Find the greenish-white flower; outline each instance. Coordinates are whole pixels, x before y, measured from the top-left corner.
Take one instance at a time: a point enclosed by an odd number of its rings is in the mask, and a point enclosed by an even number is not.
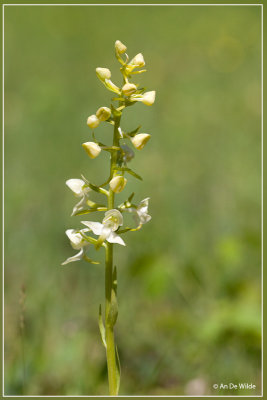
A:
[[[82,144],[82,146],[85,150],[89,156],[89,157],[93,159],[97,157],[100,153],[101,152],[101,148],[97,143],[93,142],[86,142]]]
[[[111,243],[116,243],[125,246],[125,243],[121,237],[115,233],[119,226],[122,226],[123,222],[123,218],[121,214],[118,210],[114,209],[106,212],[102,223],[98,222],[90,221],[82,221],[83,224],[92,230],[95,235],[99,236],[98,241],[98,247],[106,240]]]
[[[101,121],[105,121],[110,118],[111,114],[111,112],[110,108],[106,107],[100,107],[97,111],[96,113],[96,117]]]
[[[74,207],[72,212],[72,216],[83,209],[86,204],[87,199],[88,197],[88,193],[92,190],[88,187],[85,187],[85,182],[81,179],[70,179],[66,181],[66,185],[70,188],[75,195],[76,197],[80,197],[81,199]]]
[[[151,198],[147,198],[143,200],[142,200],[137,207],[138,208],[130,208],[128,209],[129,211],[134,213],[134,217],[136,220],[137,224],[142,225],[150,221],[152,217],[148,214],[148,210],[149,200]]]
[[[127,182],[127,179],[120,175],[118,175],[111,179],[111,182],[110,180],[109,185],[112,191],[116,193],[120,193],[124,188]]]
[[[79,231],[73,229],[69,229],[65,232],[68,237],[70,241],[71,246],[76,250],[80,250],[77,254],[65,260],[62,264],[63,265],[67,264],[71,262],[79,261],[80,260],[84,257],[86,248],[89,244],[82,236],[80,232],[84,233],[89,231],[89,229],[83,229]]]
[[[93,129],[99,126],[100,122],[100,121],[97,117],[96,115],[92,115],[88,117],[87,121],[87,125],[92,129]]]
[[[133,137],[131,137],[131,141],[135,148],[139,150],[143,149],[143,148],[148,141],[150,139],[151,135],[146,133],[139,133],[141,134],[137,134]]]

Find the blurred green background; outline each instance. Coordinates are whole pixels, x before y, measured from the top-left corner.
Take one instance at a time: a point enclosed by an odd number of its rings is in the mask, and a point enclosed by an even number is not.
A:
[[[127,45],[130,57],[140,52],[144,54],[148,71],[134,80],[158,93],[154,107],[139,104],[126,110],[121,125],[126,131],[142,123],[142,131],[152,133],[152,138],[143,151],[137,153],[130,166],[144,177],[142,183],[129,176],[127,187],[117,198],[121,201],[134,190],[136,202],[151,196],[150,211],[153,220],[140,231],[124,235],[128,247],[115,246],[115,263],[118,268],[119,317],[116,332],[122,367],[121,394],[163,395],[206,394],[260,394],[261,334],[260,190],[261,186],[260,65],[260,7],[5,7],[5,333],[5,395],[100,395],[108,393],[105,354],[100,339],[97,322],[98,306],[104,302],[104,265],[90,265],[82,262],[61,266],[61,262],[74,253],[64,232],[68,227],[79,228],[82,217],[69,217],[76,200],[64,182],[70,178],[79,178],[81,173],[99,185],[108,175],[108,156],[104,153],[94,161],[90,160],[80,144],[91,139],[91,131],[86,125],[86,118],[101,106],[109,106],[111,95],[95,76],[95,67],[110,67],[114,83],[121,83],[119,66],[114,56],[114,42],[118,39]],[[248,382],[257,385],[256,390],[213,390],[212,384]],[[113,131],[103,124],[95,132],[99,139],[109,143]],[[91,256],[103,261],[103,254],[92,249]],[[20,322],[23,317],[25,326],[21,331]]]

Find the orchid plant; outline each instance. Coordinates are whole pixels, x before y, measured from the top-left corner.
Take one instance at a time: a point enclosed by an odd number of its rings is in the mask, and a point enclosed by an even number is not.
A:
[[[127,183],[126,174],[142,180],[138,174],[127,166],[135,155],[134,150],[142,150],[152,135],[145,133],[140,133],[140,126],[129,132],[124,131],[121,125],[121,117],[125,108],[140,102],[149,106],[155,102],[155,91],[146,92],[136,84],[130,82],[131,76],[145,72],[145,62],[142,53],[138,53],[131,61],[126,53],[127,47],[117,39],[115,43],[115,55],[120,65],[120,70],[122,74],[123,82],[121,87],[114,84],[111,79],[111,71],[107,68],[96,68],[97,76],[105,87],[115,94],[111,101],[110,108],[105,106],[99,108],[96,113],[88,117],[87,124],[92,131],[92,140],[81,144],[91,160],[95,158],[103,151],[107,151],[110,155],[110,166],[108,179],[102,184],[98,186],[82,176],[82,179],[69,179],[65,183],[79,200],[72,210],[72,216],[78,216],[96,212],[104,213],[102,222],[92,221],[80,221],[86,227],[82,229],[68,229],[66,233],[74,250],[79,252],[65,260],[62,265],[81,260],[94,264],[99,264],[88,256],[88,251],[94,246],[96,250],[104,247],[105,253],[105,313],[103,322],[101,304],[99,308],[99,325],[102,342],[106,349],[109,389],[110,395],[118,395],[120,382],[120,365],[117,347],[114,338],[114,328],[118,314],[117,287],[117,273],[116,268],[113,264],[113,244],[126,245],[122,237],[127,231],[137,231],[152,218],[148,213],[149,197],[136,204],[133,203],[134,192],[120,205],[115,206],[115,195],[123,191]],[[109,145],[103,144],[97,140],[94,131],[103,122],[110,124],[113,128],[113,142]],[[134,227],[123,227],[123,213],[131,213],[136,224]],[[93,192],[101,193],[106,199],[105,205],[94,201],[91,196]]]

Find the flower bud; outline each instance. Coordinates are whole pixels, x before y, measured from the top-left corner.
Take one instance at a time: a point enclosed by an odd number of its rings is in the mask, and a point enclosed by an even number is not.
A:
[[[96,113],[96,117],[101,121],[105,121],[109,118],[111,114],[111,110],[107,107],[102,107],[98,109]]]
[[[118,39],[115,43],[115,48],[118,53],[121,54],[125,53],[125,52],[127,49],[127,47],[120,41]]]
[[[96,73],[99,79],[101,80],[110,79],[111,77],[111,73],[109,69],[105,68],[98,67],[97,69],[96,67]]]
[[[124,188],[127,182],[127,179],[122,176],[115,176],[109,183],[111,190],[116,193],[120,193]]]
[[[87,125],[92,129],[96,128],[100,124],[100,120],[98,119],[96,115],[92,115],[88,117],[87,121]]]
[[[143,149],[143,148],[150,138],[151,136],[150,134],[142,133],[138,134],[135,135],[135,136],[131,138],[131,141],[135,148],[139,150]]]
[[[141,101],[142,101],[143,104],[151,106],[149,105],[152,105],[154,103],[155,99],[156,92],[154,91],[151,91],[144,93]]]
[[[122,91],[125,96],[129,96],[134,93],[137,89],[136,85],[135,85],[131,83],[127,83],[122,87]]]
[[[132,60],[131,60],[129,64],[134,65],[138,67],[142,67],[145,66],[145,63],[142,53],[137,54]]]
[[[101,148],[97,143],[93,142],[86,142],[82,144],[82,146],[85,150],[89,156],[89,157],[93,159],[97,157],[101,151]]]

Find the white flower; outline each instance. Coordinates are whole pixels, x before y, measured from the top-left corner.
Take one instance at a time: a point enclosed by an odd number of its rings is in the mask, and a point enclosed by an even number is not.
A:
[[[135,136],[131,138],[131,141],[135,148],[139,150],[143,149],[143,148],[150,138],[151,136],[150,134],[142,133],[138,134],[135,135]]]
[[[81,199],[74,207],[71,215],[73,216],[75,214],[79,211],[82,210],[84,205],[86,205],[87,197],[88,199],[88,194],[91,190],[90,188],[86,187],[84,187],[85,183],[82,179],[70,179],[66,181],[66,185],[73,191],[76,197],[81,197]]]
[[[125,243],[121,237],[114,232],[123,224],[123,218],[121,214],[118,210],[114,209],[106,212],[102,222],[104,223],[89,221],[82,221],[83,224],[92,230],[94,234],[99,236],[98,243],[98,247],[106,240],[111,243],[116,243],[125,246]]]
[[[135,84],[127,83],[122,87],[122,91],[125,96],[129,96],[134,93],[137,89],[136,85]]]
[[[125,52],[127,49],[127,47],[120,41],[118,39],[115,43],[115,48],[118,53],[121,54],[125,53]]]
[[[87,121],[87,125],[92,129],[93,129],[99,126],[100,122],[100,121],[97,117],[96,115],[92,115],[88,117]]]
[[[97,111],[96,113],[96,117],[101,121],[105,121],[110,118],[111,114],[111,112],[110,108],[106,107],[100,107]]]
[[[97,157],[101,151],[101,148],[97,143],[93,142],[86,142],[82,144],[82,146],[85,150],[89,156],[89,157],[93,159]]]
[[[103,80],[112,78],[111,77],[111,73],[109,69],[107,68],[103,68],[100,67],[96,68],[96,73],[99,78],[99,79]]]
[[[154,91],[148,91],[150,92],[146,92],[142,95],[135,94],[131,95],[130,100],[131,101],[137,101],[141,102],[146,105],[152,105],[155,101],[156,92]]]
[[[115,176],[109,183],[109,185],[112,191],[116,193],[120,193],[124,188],[127,182],[127,179],[122,176],[118,175],[120,176]]]
[[[77,254],[71,257],[70,257],[63,262],[62,265],[68,264],[68,263],[81,260],[85,254],[85,249],[89,244],[82,236],[80,232],[85,233],[89,231],[89,229],[82,229],[79,233],[79,231],[73,229],[69,229],[65,232],[68,237],[70,241],[71,246],[76,250],[80,250]]]
[[[137,207],[138,208],[129,208],[129,211],[135,213],[135,219],[136,219],[138,224],[141,225],[142,225],[150,221],[151,220],[151,216],[148,213],[148,208],[149,198],[145,198],[147,199],[142,200]]]

